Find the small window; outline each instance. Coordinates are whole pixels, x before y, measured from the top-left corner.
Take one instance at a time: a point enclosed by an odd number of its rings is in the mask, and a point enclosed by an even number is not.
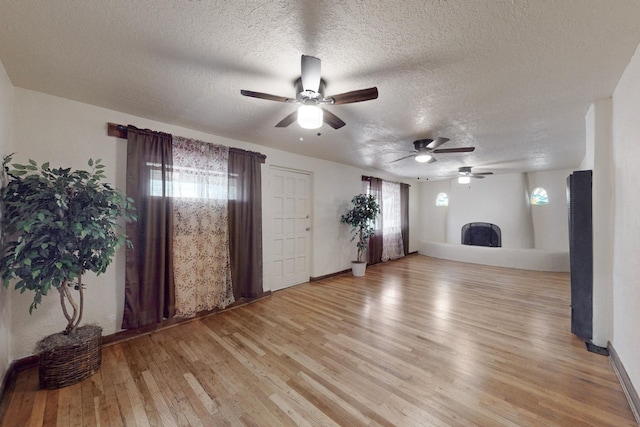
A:
[[[448,206],[448,195],[445,193],[439,193],[436,198],[436,200],[435,205],[439,207],[442,206]]]
[[[544,188],[538,187],[536,187],[532,192],[531,194],[530,201],[532,205],[544,205],[549,204],[549,201],[547,192]]]

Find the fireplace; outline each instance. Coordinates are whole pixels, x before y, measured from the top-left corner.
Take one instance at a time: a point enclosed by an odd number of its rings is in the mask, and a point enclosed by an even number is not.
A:
[[[497,225],[489,223],[479,222],[465,224],[462,228],[461,233],[461,243],[465,245],[483,246],[490,247],[501,247],[501,230]]]

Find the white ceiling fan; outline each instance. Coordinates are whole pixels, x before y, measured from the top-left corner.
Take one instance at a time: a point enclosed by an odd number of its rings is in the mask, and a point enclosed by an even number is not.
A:
[[[415,150],[411,151],[413,154],[391,161],[390,163],[394,163],[409,158],[414,157],[417,162],[424,163],[434,163],[436,160],[432,153],[454,153],[473,152],[476,147],[464,147],[444,149],[438,149],[438,147],[450,140],[447,138],[439,137],[434,140],[432,139],[422,139],[414,141],[413,143]]]
[[[470,170],[473,169],[469,166],[465,166],[458,169],[458,183],[462,184],[466,184],[470,183],[472,177],[473,178],[479,179],[483,179],[488,175],[492,175],[494,172],[479,172],[475,173]]]
[[[324,96],[325,81],[321,77],[321,59],[312,56],[302,55],[301,60],[301,76],[295,83],[297,97],[291,98],[259,92],[241,90],[241,94],[245,96],[274,101],[300,104],[300,108],[288,115],[275,126],[278,127],[287,127],[297,119],[300,126],[307,129],[315,129],[320,127],[324,122],[336,130],[347,124],[334,114],[319,106],[346,104],[376,99],[379,95],[376,87],[352,91],[327,97]]]

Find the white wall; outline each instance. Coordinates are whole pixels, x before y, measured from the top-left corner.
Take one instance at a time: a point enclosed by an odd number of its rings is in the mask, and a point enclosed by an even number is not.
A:
[[[614,201],[613,286],[613,329],[611,341],[619,356],[636,390],[640,390],[640,262],[638,262],[638,251],[640,243],[640,206],[638,168],[640,161],[640,50],[636,50],[627,68],[623,74],[613,94],[613,127]]]
[[[12,133],[12,109],[14,94],[14,88],[10,80],[2,63],[0,61],[0,157],[4,157],[9,152]],[[0,384],[4,378],[11,360],[9,351],[10,345],[10,333],[9,329],[11,314],[11,310],[10,301],[8,295],[11,290],[7,289],[0,285]]]
[[[611,338],[613,321],[613,265],[614,191],[612,191],[614,185],[612,123],[613,106],[611,97],[593,102],[585,117],[586,133],[586,154],[580,166],[580,170],[592,170],[592,206],[593,240],[593,333],[592,342],[599,346],[606,347],[608,342]]]
[[[446,242],[446,229],[449,207],[436,206],[435,201],[440,192],[450,195],[451,180],[440,180],[438,181],[425,181],[419,184],[421,201],[420,218],[421,228],[422,232],[420,236],[422,240],[434,242]]]
[[[526,173],[524,182],[520,174],[498,175],[489,176],[483,180],[472,180],[471,184],[461,185],[455,180],[425,181],[419,184],[422,202],[421,207],[422,241],[460,243],[460,227],[470,221],[491,222],[501,227],[504,238],[505,228],[522,227],[524,240],[510,247],[541,249],[555,251],[568,251],[568,231],[566,189],[566,178],[572,171],[568,169]],[[549,193],[550,205],[530,206],[528,199],[531,192],[535,187],[543,187]],[[435,198],[441,191],[449,195],[449,207],[435,207]],[[460,217],[455,225],[452,216]],[[493,220],[482,220],[478,218],[490,218]]]
[[[129,124],[202,140],[261,152],[267,155],[267,162],[263,167],[263,201],[268,200],[268,169],[272,165],[306,171],[313,173],[312,250],[311,276],[315,277],[348,269],[356,251],[355,246],[349,239],[346,226],[339,223],[339,216],[347,210],[352,196],[361,192],[361,175],[370,175],[370,172],[335,163],[292,154],[256,145],[203,133],[23,89],[15,88],[15,146],[19,148],[15,159],[22,162],[31,157],[39,162],[50,161],[53,166],[85,168],[88,158],[102,158],[106,168],[107,177],[119,188],[123,189],[125,184],[126,145],[124,141],[106,135],[106,122]],[[44,336],[61,330],[64,324],[57,297],[45,298],[43,303],[31,317],[27,309],[33,295],[11,292],[12,307],[10,335],[14,338],[10,353],[11,360],[32,354],[35,343]],[[102,326],[106,335],[120,330],[124,293],[124,256],[121,250],[106,273],[97,277],[87,277],[88,288],[85,315],[85,323],[94,322]],[[412,185],[410,192],[410,224],[418,223],[416,204],[420,196],[417,186]],[[419,227],[411,227],[410,250],[418,250]],[[269,259],[271,249],[266,238],[263,245],[265,264]],[[265,276],[265,290],[271,289],[270,278]],[[388,179],[392,177],[376,175]]]
[[[472,179],[470,184],[458,184],[456,180],[452,180],[450,188],[446,239],[448,243],[461,243],[461,229],[465,224],[473,222],[485,222],[494,224],[500,227],[502,236],[502,246],[506,248],[533,248],[533,224],[528,202],[528,196],[524,174],[516,174],[493,175],[483,179]]]
[[[531,211],[533,224],[534,238],[534,247],[540,249],[565,251],[569,251],[568,228],[568,215],[566,193],[566,179],[573,170],[559,170],[535,172],[527,173],[528,189],[529,196],[532,190],[537,187],[541,187],[545,189],[549,197],[549,205],[531,205]]]
[[[427,181],[420,184],[422,203],[422,228],[420,252],[429,256],[466,262],[543,271],[568,271],[568,230],[566,192],[566,178],[571,170],[557,170],[517,174],[493,175],[481,180],[472,180],[470,184],[458,184],[456,179],[440,181]],[[491,222],[501,227],[503,238],[503,248],[498,252],[488,249],[461,245],[461,226],[469,222]],[[539,186],[547,189],[551,204],[538,206],[532,206],[528,200],[532,189]],[[449,207],[435,207],[436,195],[441,192],[449,194]]]
[[[423,228],[421,206],[423,206],[421,188],[418,181],[411,181],[406,183],[410,184],[409,195],[409,226],[410,230],[409,237],[409,252],[417,252],[419,248]]]

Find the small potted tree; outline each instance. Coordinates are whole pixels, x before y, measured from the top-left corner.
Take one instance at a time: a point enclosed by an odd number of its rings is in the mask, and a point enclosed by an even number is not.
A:
[[[132,204],[121,192],[104,182],[104,166],[99,159],[87,161],[91,171],[51,168],[48,162],[41,165],[30,159],[28,164],[10,164],[12,155],[4,158],[4,185],[0,193],[3,238],[0,259],[0,276],[5,287],[11,283],[22,293],[30,290],[35,294],[29,308],[30,314],[51,290],[58,290],[62,311],[68,323],[63,332],[45,338],[38,345],[41,388],[58,388],[78,382],[96,372],[101,364],[101,327],[93,325],[78,327],[82,320],[84,304],[84,289],[83,276],[86,272],[103,273],[111,262],[117,248],[128,242],[121,230],[120,219],[135,220]]]
[[[364,257],[367,249],[370,237],[374,235],[374,230],[373,225],[380,210],[379,205],[373,195],[360,194],[353,197],[351,201],[354,207],[340,217],[341,223],[345,223],[351,226],[351,232],[352,234],[351,241],[357,240],[357,260],[352,261],[352,271],[354,276],[364,276],[366,268],[366,261]]]

